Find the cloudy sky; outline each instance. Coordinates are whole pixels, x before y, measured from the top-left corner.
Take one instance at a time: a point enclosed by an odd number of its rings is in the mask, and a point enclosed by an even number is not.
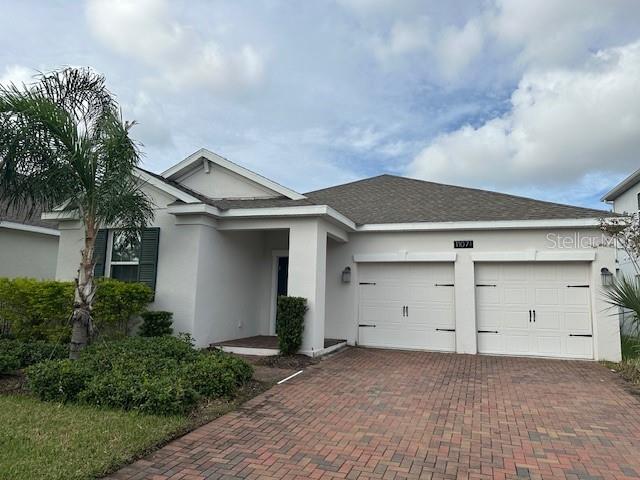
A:
[[[134,134],[144,145],[145,167],[160,172],[202,146],[301,192],[382,173],[391,173],[447,183],[484,188],[588,206],[598,206],[600,195],[640,165],[640,1],[634,0],[341,0],[104,0],[70,1],[0,0],[0,83],[29,81],[33,73],[68,65],[89,65],[105,75],[127,118],[140,122]]]

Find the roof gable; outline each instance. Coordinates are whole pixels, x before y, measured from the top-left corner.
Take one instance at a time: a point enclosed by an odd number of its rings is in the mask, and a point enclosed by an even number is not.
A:
[[[304,196],[224,158],[206,149],[201,149],[164,172],[160,174],[167,179],[184,185],[188,188],[212,198],[265,198],[282,196],[294,200],[304,199]]]

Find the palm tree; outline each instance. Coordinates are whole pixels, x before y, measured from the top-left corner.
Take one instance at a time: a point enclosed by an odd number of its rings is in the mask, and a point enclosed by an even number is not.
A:
[[[94,282],[94,244],[100,227],[121,228],[132,241],[153,217],[152,202],[140,189],[140,183],[133,171],[140,161],[140,153],[137,145],[129,136],[133,122],[123,122],[116,102],[106,87],[104,77],[87,68],[66,68],[61,70],[39,75],[33,84],[0,86],[0,198],[17,207],[29,209],[38,204],[47,209],[59,209],[62,213],[76,215],[84,227],[84,245],[80,253],[73,312],[71,316],[72,329],[70,358],[76,359],[89,341],[93,330],[91,312],[96,290]]]

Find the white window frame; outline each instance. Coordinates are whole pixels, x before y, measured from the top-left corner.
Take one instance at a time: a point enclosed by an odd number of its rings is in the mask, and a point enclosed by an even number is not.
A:
[[[111,267],[114,265],[134,265],[139,266],[139,258],[137,262],[131,261],[112,261],[112,251],[113,245],[114,233],[122,229],[107,229],[107,251],[105,257],[105,277],[112,278]]]

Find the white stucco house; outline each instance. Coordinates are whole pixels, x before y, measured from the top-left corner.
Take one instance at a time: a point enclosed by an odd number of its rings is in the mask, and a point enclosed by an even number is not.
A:
[[[156,290],[153,308],[173,311],[175,331],[190,332],[201,347],[224,340],[275,334],[275,306],[277,293],[305,297],[308,301],[302,352],[311,356],[324,352],[326,338],[346,340],[349,344],[373,347],[583,359],[620,360],[619,324],[607,311],[601,296],[601,269],[615,270],[615,250],[599,244],[598,219],[608,212],[538,201],[509,195],[385,175],[303,194],[290,190],[203,148],[159,175],[141,169],[137,173],[156,206],[156,219],[143,236],[139,253],[120,248],[117,231],[103,231],[98,252],[96,274],[146,281]],[[77,220],[46,213],[45,218],[59,220],[60,242],[56,276],[61,279],[74,278],[83,233]]]
[[[48,223],[41,220],[41,210],[10,207],[6,202],[0,202],[0,277],[16,278],[25,277],[40,279],[53,279],[56,274],[56,268],[58,249],[59,231]]]
[[[640,170],[637,170],[619,183],[610,191],[602,197],[602,201],[612,205],[613,211],[620,214],[636,214],[640,213]],[[628,276],[634,276],[636,273],[627,254],[620,248],[617,253],[617,271]]]

